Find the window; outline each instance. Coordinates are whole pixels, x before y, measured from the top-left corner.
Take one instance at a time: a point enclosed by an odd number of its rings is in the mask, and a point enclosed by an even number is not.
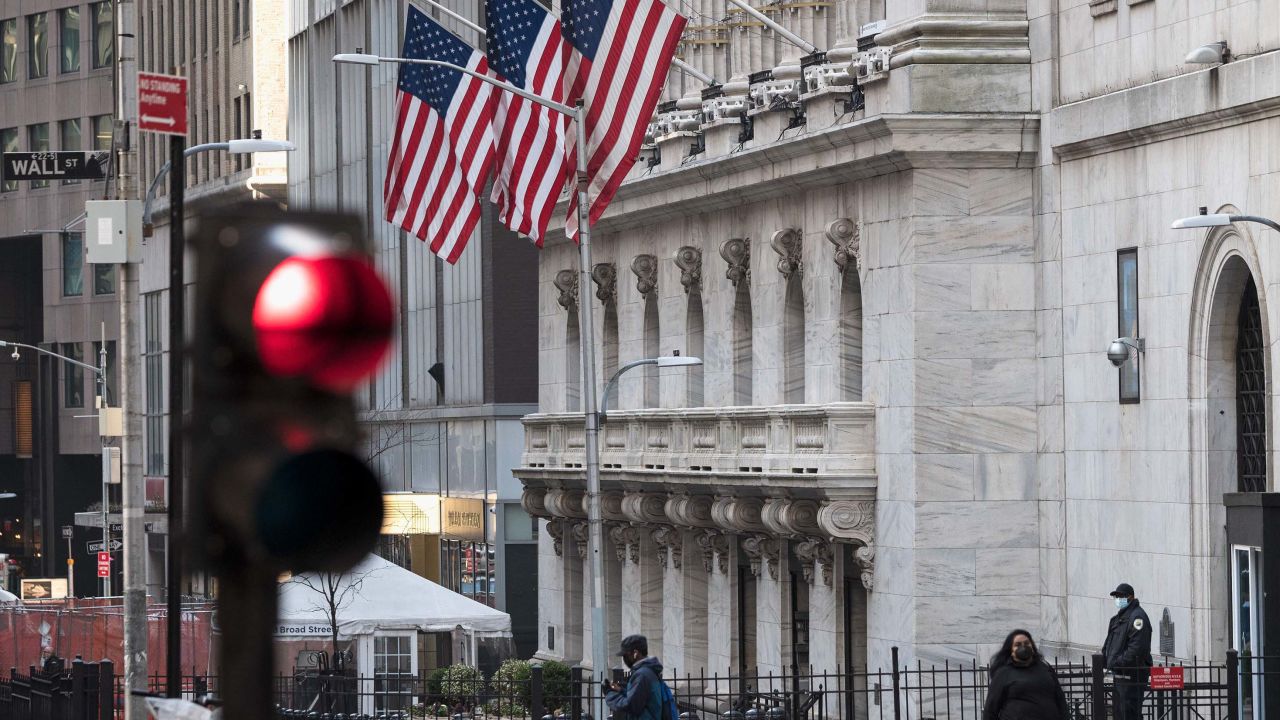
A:
[[[59,10],[60,50],[60,73],[71,73],[78,72],[80,68],[80,13],[79,8],[75,6]]]
[[[788,404],[799,404],[805,402],[805,325],[804,300],[800,278],[794,274],[786,283],[783,325],[784,402]]]
[[[18,151],[18,128],[7,128],[0,131],[0,152],[14,152]],[[18,190],[18,185],[17,181],[4,181],[2,186],[0,186],[0,192],[12,192]]]
[[[161,340],[161,306],[162,292],[151,292],[143,295],[144,329],[145,337],[142,350],[145,392],[144,417],[145,451],[144,474],[151,476],[160,476],[165,474],[165,438],[163,354]]]
[[[93,145],[92,149],[96,151],[108,151],[111,149],[113,136],[113,123],[111,115],[101,115],[91,118],[93,137]]]
[[[644,358],[658,358],[661,354],[660,343],[659,316],[656,295],[656,290],[645,295],[644,310],[643,343]],[[645,365],[644,369],[643,382],[644,407],[653,408],[660,406],[660,390],[658,369],[656,365]]]
[[[1250,276],[1242,293],[1237,321],[1236,358],[1237,450],[1237,479],[1239,492],[1265,492],[1267,488],[1267,459],[1268,449],[1266,436],[1267,396],[1266,346],[1256,285]]]
[[[64,120],[59,122],[59,128],[60,142],[59,149],[65,151],[78,151],[83,149],[80,121],[78,118]],[[78,180],[63,180],[63,185],[75,184],[79,182]]]
[[[388,711],[407,711],[413,703],[413,680],[415,675],[413,665],[414,644],[412,636],[374,637],[374,672],[375,712],[381,714]]]
[[[733,321],[734,394],[734,404],[739,405],[750,405],[753,400],[753,346],[752,342],[753,324],[753,315],[748,283],[744,281],[737,285],[735,297]]]
[[[45,152],[50,150],[49,127],[49,123],[42,123],[40,124],[28,126],[28,151],[35,152]],[[32,189],[48,187],[49,183],[47,180],[32,180],[30,186]]]
[[[246,0],[234,0],[232,15],[232,34],[233,40],[239,40],[241,33],[241,29],[242,5]]]
[[[109,400],[112,405],[119,405],[119,399],[117,382],[118,372],[116,341],[107,341],[106,346],[105,379],[106,385],[105,398]],[[101,356],[102,342],[93,342],[93,356],[89,361],[100,368],[102,364]]]
[[[77,365],[63,362],[64,389],[64,406],[68,408],[79,408],[84,407],[84,369]],[[82,362],[84,361],[82,349],[80,343],[62,343],[60,354],[68,358]]]
[[[114,264],[106,263],[93,264],[94,284],[94,295],[105,295],[115,293],[115,288],[116,268]]]
[[[1137,248],[1130,248],[1117,252],[1118,310],[1119,336],[1137,339],[1139,335]],[[1140,354],[1131,350],[1129,360],[1119,368],[1119,397],[1121,402],[1140,402]]]
[[[581,346],[579,322],[579,316],[575,308],[571,307],[567,315],[566,326],[566,350],[565,359],[566,387],[565,391],[566,401],[565,410],[569,412],[577,412],[582,411],[581,402],[581,367],[580,360]]]
[[[841,398],[847,401],[862,401],[862,375],[863,355],[862,326],[863,322],[860,283],[856,268],[851,267],[846,270],[842,281],[840,321],[841,345]]]
[[[47,61],[48,42],[47,13],[42,12],[28,16],[28,76],[33,79],[46,77],[48,72]]]
[[[0,49],[0,83],[10,83],[16,81],[17,77],[16,70],[17,44],[17,18],[0,21],[0,41],[2,45]]]
[[[62,294],[67,297],[83,295],[83,270],[84,258],[83,237],[82,233],[74,232],[63,232],[62,237],[62,265],[63,271]]]
[[[694,292],[689,294],[686,315],[686,343],[685,354],[702,359],[704,351],[704,328],[702,299],[700,293]],[[704,405],[704,386],[703,365],[698,365],[687,368],[687,407],[700,407]]]
[[[114,62],[114,22],[112,2],[106,1],[91,4],[90,9],[93,25],[93,68],[101,68],[111,66]]]

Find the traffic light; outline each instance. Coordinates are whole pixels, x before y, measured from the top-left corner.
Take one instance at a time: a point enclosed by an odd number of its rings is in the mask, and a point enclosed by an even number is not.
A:
[[[192,379],[191,468],[195,502],[190,513],[194,556],[215,571],[257,569],[259,575],[316,570],[342,571],[354,565],[375,547],[382,524],[382,496],[378,479],[356,453],[359,437],[352,392],[374,373],[390,348],[395,317],[390,291],[372,267],[357,220],[343,216],[279,212],[274,206],[245,205],[226,214],[203,218],[195,240],[197,271]]]

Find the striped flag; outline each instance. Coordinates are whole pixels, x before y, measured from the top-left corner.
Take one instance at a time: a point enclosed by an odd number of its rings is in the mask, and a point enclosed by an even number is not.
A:
[[[493,120],[497,99],[493,86],[458,71],[438,67],[405,63],[400,66],[396,98],[396,122],[384,185],[385,218],[392,223],[428,242],[433,252],[452,263],[459,257],[480,220],[479,194],[491,171],[495,152]],[[441,60],[489,75],[486,57],[417,9],[409,6],[403,49],[404,58]]]
[[[686,20],[659,0],[564,0],[562,16],[566,37],[574,49],[566,73],[570,102],[582,97],[588,109],[586,151],[589,182],[590,221],[594,222],[600,217],[634,163],[648,123],[665,79]],[[577,193],[572,196],[566,228],[570,237],[577,237]],[[576,167],[576,141],[569,136],[571,167]]]
[[[491,198],[498,206],[500,219],[507,227],[529,237],[541,246],[552,212],[570,171],[565,150],[565,137],[569,119],[560,113],[510,93],[499,93],[495,125],[497,148],[496,175]],[[488,55],[491,66],[504,80],[547,99],[563,102],[565,91],[562,75],[569,48],[562,35],[561,23],[535,0],[486,0]]]

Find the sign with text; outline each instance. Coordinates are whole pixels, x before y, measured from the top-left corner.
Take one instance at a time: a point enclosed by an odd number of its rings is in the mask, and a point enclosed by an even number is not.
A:
[[[289,623],[283,622],[277,624],[275,634],[278,637],[330,636],[332,635],[332,626],[327,624],[315,623]]]
[[[1185,686],[1183,667],[1152,667],[1150,677],[1150,690],[1183,690]]]
[[[441,534],[456,539],[483,542],[485,538],[484,527],[484,519],[485,505],[482,499],[442,498],[440,502],[441,514]]]
[[[90,553],[97,553],[101,556],[102,555],[120,551],[123,547],[123,543],[121,539],[113,537],[105,547],[102,541],[87,542],[87,551]]]
[[[110,153],[103,151],[85,152],[81,151],[47,151],[43,152],[3,152],[3,162],[0,171],[5,181],[36,180],[101,180],[105,178]]]
[[[68,525],[66,526],[62,526],[61,531],[62,538],[67,539],[72,539],[74,535],[74,526]]]
[[[188,131],[188,88],[187,79],[183,77],[155,73],[138,72],[138,130],[185,136]]]
[[[53,600],[65,598],[68,592],[68,582],[66,578],[34,578],[32,579],[22,579],[20,583],[20,596],[23,601]]]

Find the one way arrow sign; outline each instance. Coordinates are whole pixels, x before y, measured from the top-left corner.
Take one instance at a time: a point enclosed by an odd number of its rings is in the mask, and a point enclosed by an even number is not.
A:
[[[138,130],[185,136],[188,131],[188,91],[187,79],[183,77],[153,73],[142,72],[138,74]]]
[[[101,541],[87,543],[87,549],[90,554],[104,552],[103,542]],[[123,547],[122,539],[114,538],[111,539],[107,549],[110,552],[119,552]]]

